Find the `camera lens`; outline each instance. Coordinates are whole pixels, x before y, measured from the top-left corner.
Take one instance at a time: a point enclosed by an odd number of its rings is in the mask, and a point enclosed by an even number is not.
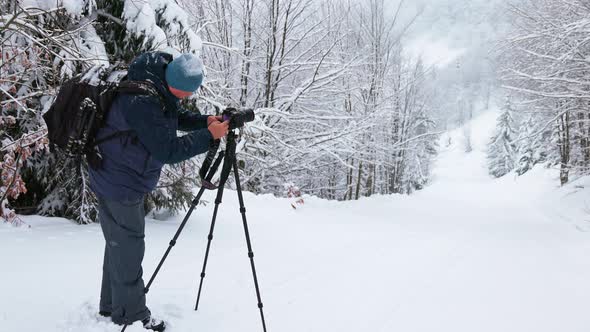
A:
[[[253,109],[245,109],[241,110],[243,121],[244,122],[250,122],[254,120],[255,116]]]
[[[229,129],[231,130],[243,127],[246,122],[250,122],[254,120],[255,115],[253,109],[242,109],[238,110],[234,108],[229,107],[224,110],[222,114],[223,116],[223,120],[225,121],[229,120]]]

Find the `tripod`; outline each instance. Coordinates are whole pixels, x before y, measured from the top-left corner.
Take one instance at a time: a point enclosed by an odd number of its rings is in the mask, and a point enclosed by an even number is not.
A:
[[[198,204],[203,194],[206,189],[211,190],[217,189],[214,209],[203,263],[195,308],[195,311],[198,310],[204,278],[214,231],[218,210],[222,200],[224,188],[232,169],[234,174],[237,192],[248,252],[255,288],[261,320],[263,328],[263,332],[266,332],[266,326],[257,275],[254,262],[254,258],[246,216],[246,210],[244,203],[240,181],[237,161],[235,157],[236,143],[236,135],[235,130],[230,130],[227,136],[226,150],[220,152],[216,160],[213,162],[219,146],[219,140],[215,141],[209,151],[200,171],[200,175],[202,180],[202,186],[196,196],[193,200],[187,213],[169,244],[169,245],[146,286],[144,290],[147,295],[151,286],[171,250],[175,245],[190,216]],[[212,178],[217,171],[222,162],[224,160],[218,186],[211,183]],[[126,331],[127,325],[122,328],[121,332]]]

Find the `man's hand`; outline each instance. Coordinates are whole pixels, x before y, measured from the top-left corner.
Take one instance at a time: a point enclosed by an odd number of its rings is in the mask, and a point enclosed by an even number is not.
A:
[[[222,116],[209,116],[207,119],[207,127],[208,127],[213,123],[217,122],[221,122],[222,120]]]
[[[215,140],[219,139],[227,135],[229,128],[229,120],[224,122],[215,121],[211,123],[208,127],[208,129],[211,133]]]

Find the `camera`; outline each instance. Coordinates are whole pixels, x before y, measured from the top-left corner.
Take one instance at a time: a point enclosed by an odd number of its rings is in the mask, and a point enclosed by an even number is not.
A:
[[[231,130],[243,127],[246,122],[250,122],[254,120],[255,115],[253,109],[248,108],[238,109],[231,107],[227,107],[222,113],[223,121],[229,121],[229,129]]]

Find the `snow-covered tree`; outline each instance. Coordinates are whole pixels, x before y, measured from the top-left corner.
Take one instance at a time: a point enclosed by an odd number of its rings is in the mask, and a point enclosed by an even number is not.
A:
[[[549,141],[547,137],[549,133],[548,131],[540,131],[535,125],[535,119],[530,115],[527,120],[522,123],[518,131],[518,137],[516,141],[517,148],[516,159],[516,166],[515,170],[518,175],[522,175],[532,169],[535,165],[546,161],[546,144],[542,143]]]
[[[516,149],[515,140],[517,136],[515,129],[515,122],[512,116],[512,111],[510,101],[507,100],[502,112],[498,118],[494,134],[489,142],[487,156],[489,173],[495,177],[500,177],[505,175],[512,171],[515,167]]]
[[[95,221],[96,209],[95,198],[88,185],[87,165],[81,160],[72,160],[54,153],[48,154],[44,146],[46,139],[43,135],[45,129],[41,114],[48,109],[62,82],[95,65],[105,65],[128,62],[142,52],[150,50],[162,50],[173,53],[184,52],[200,53],[201,41],[194,31],[186,13],[173,0],[65,0],[49,1],[27,0],[4,0],[0,9],[0,40],[2,52],[2,60],[0,80],[2,115],[8,117],[3,125],[12,127],[3,133],[4,158],[13,171],[5,173],[4,187],[21,188],[20,195],[11,190],[3,198],[13,198],[12,205],[16,207],[37,206],[39,213],[71,217],[81,223],[89,223]],[[177,170],[180,166],[167,168],[158,189],[149,196],[149,201],[157,207],[166,207],[177,209],[189,201],[194,181],[187,181],[187,176]],[[193,173],[189,177],[196,178],[196,167],[192,162],[188,162]],[[34,152],[20,152],[27,147],[32,147]]]
[[[81,223],[93,222],[97,204],[88,184],[87,168],[83,161],[70,160],[48,150],[41,114],[48,109],[62,82],[95,65],[125,64],[143,51],[191,52],[201,55],[207,67],[203,88],[185,106],[213,113],[229,105],[256,108],[257,119],[242,130],[238,154],[244,189],[283,195],[283,183],[292,183],[304,192],[332,199],[354,199],[379,193],[409,193],[424,186],[427,181],[437,136],[434,132],[434,112],[440,108],[432,100],[432,88],[425,78],[429,71],[420,60],[405,56],[402,41],[412,20],[403,20],[404,1],[390,15],[384,0],[361,2],[345,0],[310,1],[306,0],[205,0],[201,1],[181,0],[0,0],[0,39],[3,52],[0,81],[2,156],[5,160],[1,192],[4,207],[12,206],[22,211],[70,217]],[[198,158],[179,165],[166,166],[157,189],[147,197],[146,206],[176,210],[192,199],[192,187],[197,184]]]
[[[384,12],[384,1],[357,2],[334,0],[315,3],[301,0],[259,2],[249,0],[217,1],[188,4],[192,12],[217,23],[203,27],[204,45],[203,55],[210,68],[206,97],[225,105],[244,105],[257,108],[258,119],[245,130],[239,156],[243,170],[245,188],[252,191],[282,194],[284,183],[292,182],[308,193],[334,199],[352,199],[376,193],[407,192],[406,161],[415,158],[412,139],[420,122],[430,115],[431,108],[425,107],[426,95],[423,91],[425,69],[413,59],[403,59],[401,40],[407,26]],[[421,141],[435,142],[437,136],[424,133]],[[423,171],[427,170],[430,160],[423,160]]]
[[[590,114],[588,110],[588,74],[590,70],[590,63],[586,54],[590,51],[590,47],[586,40],[590,23],[587,18],[590,13],[587,1],[577,0],[570,1],[562,0],[522,0],[510,7],[509,13],[514,24],[514,31],[501,48],[500,64],[502,64],[504,84],[522,105],[519,109],[532,115],[533,126],[544,132],[548,129],[550,137],[544,137],[542,150],[547,159],[547,164],[559,166],[561,184],[568,183],[571,171],[586,175],[590,170]]]

